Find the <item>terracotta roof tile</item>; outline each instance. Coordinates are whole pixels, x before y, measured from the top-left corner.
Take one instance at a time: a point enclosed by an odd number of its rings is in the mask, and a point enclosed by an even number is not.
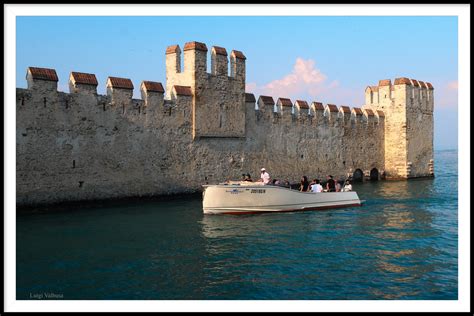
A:
[[[291,100],[287,98],[279,98],[277,102],[278,103],[279,103],[283,106],[288,107],[292,107],[293,105]]]
[[[322,103],[320,102],[313,102],[312,105],[314,105],[315,110],[324,110],[324,107]]]
[[[174,85],[173,87],[175,90],[177,95],[192,96],[192,92],[191,87],[187,86]]]
[[[245,60],[246,58],[242,52],[241,51],[233,50],[232,49],[231,55],[235,57],[236,58]]]
[[[413,79],[411,79],[411,81],[413,85],[414,86],[419,87],[419,84],[417,80]]]
[[[347,106],[341,106],[340,108],[343,113],[351,113],[350,108]]]
[[[385,116],[383,111],[379,110],[377,110],[377,113],[379,117],[384,117]]]
[[[327,108],[328,108],[330,112],[338,112],[338,107],[335,105],[331,104],[327,104]]]
[[[423,89],[427,89],[427,88],[426,84],[422,81],[418,81],[420,85],[421,88]]]
[[[407,78],[403,77],[401,78],[396,78],[394,84],[397,85],[405,84],[407,85],[411,85],[411,81]]]
[[[164,93],[164,89],[161,83],[159,82],[146,81],[142,81],[142,85],[144,86],[147,91],[155,92]]]
[[[379,87],[378,86],[370,86],[370,89],[375,92],[376,90],[378,93]]]
[[[172,46],[168,46],[166,50],[166,54],[172,54],[176,53],[180,51],[179,45],[170,45]]]
[[[95,74],[84,73],[76,72],[71,72],[70,77],[72,77],[73,82],[80,84],[92,85],[97,86],[98,84],[97,78],[96,78]]]
[[[194,42],[190,42],[186,43],[183,50],[185,51],[188,50],[198,50],[207,52],[208,50],[206,44],[200,42],[192,41]]]
[[[353,111],[356,115],[363,115],[362,109],[360,108],[355,107],[354,106]]]
[[[309,106],[307,102],[303,100],[296,100],[295,105],[296,105],[300,108],[305,109],[309,109]]]
[[[268,105],[275,105],[275,103],[272,97],[270,96],[261,96],[260,95],[259,100],[261,99],[262,100],[263,104]]]
[[[434,88],[432,84],[428,82],[426,84],[428,88],[428,89],[433,90],[434,90]]]
[[[127,78],[112,77],[108,77],[108,80],[113,88],[128,89],[133,90],[133,84],[131,80]]]
[[[56,72],[54,69],[44,68],[32,67],[28,67],[28,71],[30,72],[33,79],[43,80],[50,81],[58,81],[58,77]]]
[[[227,56],[227,52],[225,48],[220,47],[216,46],[213,46],[211,50],[215,52],[215,54]]]
[[[374,114],[373,110],[369,109],[368,110],[367,108],[363,110],[367,113],[367,116],[374,116]]]
[[[379,86],[389,86],[391,85],[391,81],[390,79],[386,79],[384,80],[379,80]]]
[[[245,102],[250,102],[248,103],[252,102],[255,103],[256,101],[254,94],[250,93],[245,93]]]

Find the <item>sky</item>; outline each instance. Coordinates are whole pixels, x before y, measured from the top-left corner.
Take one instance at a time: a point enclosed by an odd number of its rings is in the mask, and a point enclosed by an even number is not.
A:
[[[435,101],[434,120],[435,127],[434,144],[435,150],[458,149],[458,18],[454,16],[150,16],[82,16],[17,16],[16,21],[16,87],[26,88],[26,69],[30,66],[56,69],[59,79],[58,90],[68,92],[68,78],[71,71],[94,73],[99,81],[98,94],[105,94],[105,83],[108,76],[130,78],[135,86],[134,97],[140,98],[139,86],[142,80],[159,81],[165,85],[165,52],[167,46],[177,44],[182,48],[187,41],[205,42],[209,50],[213,46],[225,47],[229,53],[233,49],[242,51],[246,57],[246,91],[261,95],[298,99],[358,107],[364,105],[364,91],[367,85],[376,85],[379,80],[406,77],[432,83],[435,89],[434,94]],[[208,72],[210,72],[210,57],[208,56]]]

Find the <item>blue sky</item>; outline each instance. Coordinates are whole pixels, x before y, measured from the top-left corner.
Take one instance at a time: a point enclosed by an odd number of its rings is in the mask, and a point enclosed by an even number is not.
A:
[[[288,97],[354,107],[364,105],[364,90],[367,85],[376,85],[380,79],[392,79],[403,76],[432,83],[435,88],[435,149],[446,149],[457,148],[457,132],[458,32],[457,17],[431,17],[427,16],[399,17],[335,17],[327,16],[301,17],[268,16],[260,17],[181,17],[177,16],[161,17],[17,17],[16,50],[16,87],[26,88],[25,74],[28,66],[55,68],[59,77],[59,90],[68,91],[67,82],[70,71],[95,73],[99,82],[98,92],[105,95],[105,82],[108,76],[131,78],[135,87],[134,96],[139,98],[139,85],[142,80],[151,80],[165,83],[165,50],[168,45],[178,44],[182,47],[187,41],[198,41],[206,43],[209,48],[214,45],[242,51],[247,56],[247,91],[259,94],[270,94],[275,97]]]

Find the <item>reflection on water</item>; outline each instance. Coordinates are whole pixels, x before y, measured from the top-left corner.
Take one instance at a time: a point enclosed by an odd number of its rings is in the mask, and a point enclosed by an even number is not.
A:
[[[354,188],[366,202],[364,206],[339,210],[234,216],[202,215],[202,200],[196,199],[162,202],[90,211],[19,217],[17,227],[17,295],[19,299],[28,299],[30,293],[36,291],[42,292],[63,293],[66,299],[457,299],[457,179],[451,170],[457,170],[456,156],[442,151],[436,159],[436,179],[354,184]]]

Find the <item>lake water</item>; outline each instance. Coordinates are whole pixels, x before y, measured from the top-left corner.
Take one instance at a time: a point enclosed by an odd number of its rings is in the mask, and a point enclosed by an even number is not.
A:
[[[197,197],[95,208],[48,213],[17,215],[17,299],[47,299],[46,294],[53,298],[70,300],[79,299],[162,299],[181,300],[227,299],[250,300],[258,299],[361,300],[383,299],[436,300],[456,300],[458,296],[458,210],[457,151],[436,151],[435,156],[435,178],[406,181],[383,181],[353,185],[361,199],[368,200],[364,206],[337,210],[253,215],[203,215],[201,198]]]

